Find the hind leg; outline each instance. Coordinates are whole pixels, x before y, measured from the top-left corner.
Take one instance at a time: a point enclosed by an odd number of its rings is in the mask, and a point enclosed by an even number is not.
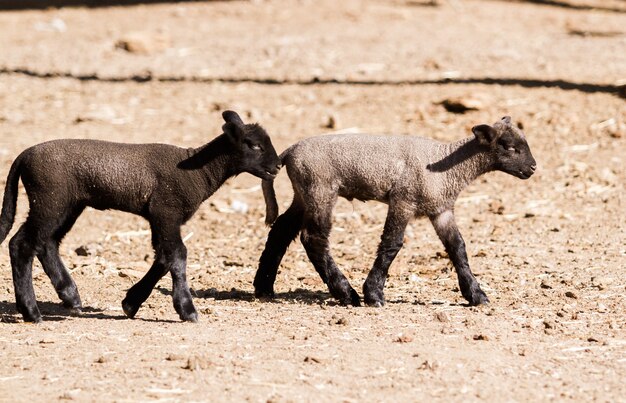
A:
[[[14,289],[16,301],[16,305],[18,312],[22,314],[24,321],[31,322],[41,322],[41,315],[37,305],[33,286],[32,271],[32,263],[36,252],[34,247],[29,243],[29,239],[33,239],[30,235],[28,229],[28,223],[24,223],[12,238],[9,243],[10,256]]]
[[[269,232],[264,251],[260,258],[259,267],[254,278],[255,296],[260,297],[274,297],[274,285],[279,265],[289,245],[293,241],[300,231],[303,219],[303,209],[299,202],[295,200],[292,204],[276,221]]]
[[[309,258],[322,279],[327,285],[332,296],[344,305],[360,306],[360,299],[358,293],[352,288],[347,279],[338,268],[330,254],[328,238],[331,230],[332,210],[337,196],[329,197],[326,203],[315,203],[315,207],[305,214],[304,226],[301,235],[301,241]]]
[[[81,301],[77,287],[70,274],[64,265],[59,255],[59,245],[63,238],[72,227],[76,220],[83,210],[82,208],[78,208],[67,214],[64,220],[60,220],[58,227],[47,240],[42,240],[43,246],[37,256],[42,265],[44,271],[50,279],[59,297],[62,301],[64,306],[76,312],[80,311],[82,307]]]

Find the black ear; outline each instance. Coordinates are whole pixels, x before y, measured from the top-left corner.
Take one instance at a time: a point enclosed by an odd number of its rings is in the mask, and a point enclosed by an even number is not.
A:
[[[511,117],[509,116],[504,116],[501,120],[506,124],[511,124]]]
[[[244,125],[244,123],[240,117],[237,113],[231,110],[227,110],[222,113],[222,116],[226,123],[233,123],[237,125]]]
[[[489,145],[493,143],[497,136],[497,131],[491,126],[484,124],[473,126],[472,131],[479,143],[485,145]]]
[[[231,122],[226,122],[222,127],[223,131],[231,142],[235,145],[240,145],[243,137],[243,132],[241,128],[235,123]]]

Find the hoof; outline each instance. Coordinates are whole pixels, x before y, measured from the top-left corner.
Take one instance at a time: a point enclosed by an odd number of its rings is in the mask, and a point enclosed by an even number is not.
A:
[[[181,320],[184,322],[198,323],[198,316],[197,312],[193,312],[193,313],[186,315],[179,315]]]
[[[374,307],[379,308],[384,306],[385,305],[384,300],[381,299],[381,300],[370,299],[366,298],[365,301],[366,305],[370,307]]]
[[[190,322],[194,323],[198,322],[198,314],[190,297],[182,302],[177,300],[174,304],[174,307],[179,316],[180,319],[185,322]]]
[[[341,305],[346,306],[352,306],[357,307],[361,306],[360,297],[356,291],[352,288],[350,288],[349,293],[349,295],[338,298],[337,299]]]
[[[24,322],[37,324],[42,322],[42,318],[40,314],[35,316],[33,315],[23,315],[23,318]]]
[[[360,297],[356,291],[352,288],[350,290],[350,298],[352,306],[358,307],[361,306]]]
[[[122,300],[122,307],[123,311],[127,317],[133,319],[135,316],[139,308],[138,306],[135,306],[126,300]]]
[[[82,308],[80,307],[73,307],[75,308],[70,308],[69,311],[70,316],[77,317],[82,315]]]
[[[371,307],[383,307],[385,304],[384,294],[381,292],[365,292],[364,298],[365,304]]]
[[[275,294],[273,288],[266,289],[260,287],[256,288],[254,294],[256,298],[263,299],[271,299],[275,298]]]
[[[22,305],[18,304],[17,309],[20,314],[21,312],[24,322],[35,323],[39,323],[42,321],[42,317],[40,312],[37,306],[35,304],[34,309],[28,309]]]
[[[464,297],[468,302],[470,306],[475,306],[487,304],[490,302],[488,298],[484,292],[479,288],[475,290],[469,295],[464,295]]]

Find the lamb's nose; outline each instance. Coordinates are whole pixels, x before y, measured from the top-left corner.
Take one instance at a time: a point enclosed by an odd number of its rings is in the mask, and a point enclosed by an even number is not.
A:
[[[535,164],[531,165],[530,167],[533,172],[535,172],[535,171],[537,167],[537,165]]]
[[[282,167],[282,163],[281,165],[280,163],[276,165],[276,167],[279,171]]]

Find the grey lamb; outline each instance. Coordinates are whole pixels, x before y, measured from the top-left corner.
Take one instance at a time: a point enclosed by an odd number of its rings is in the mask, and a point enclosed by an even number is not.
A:
[[[276,219],[278,208],[273,188],[273,179],[263,181],[269,224],[273,222],[254,282],[255,294],[260,297],[272,297],[278,267],[288,246],[298,234],[309,258],[324,282],[328,285],[331,295],[343,304],[361,305],[359,296],[339,270],[330,254],[328,237],[331,229],[332,211],[338,196],[351,200],[374,200],[388,204],[388,212],[376,258],[363,287],[365,304],[381,307],[384,303],[383,290],[389,267],[403,244],[404,230],[413,217],[427,216],[444,246],[456,270],[462,296],[472,305],[487,303],[488,299],[470,269],[463,239],[455,223],[454,204],[459,194],[469,183],[486,172],[498,170],[526,180],[535,172],[536,164],[522,130],[512,124],[508,115],[492,126],[484,124],[471,128],[474,136],[448,144],[425,138],[406,136],[381,136],[354,134],[321,136],[305,139],[288,148],[280,157],[286,168],[293,187],[294,197],[291,205],[286,212]]]

